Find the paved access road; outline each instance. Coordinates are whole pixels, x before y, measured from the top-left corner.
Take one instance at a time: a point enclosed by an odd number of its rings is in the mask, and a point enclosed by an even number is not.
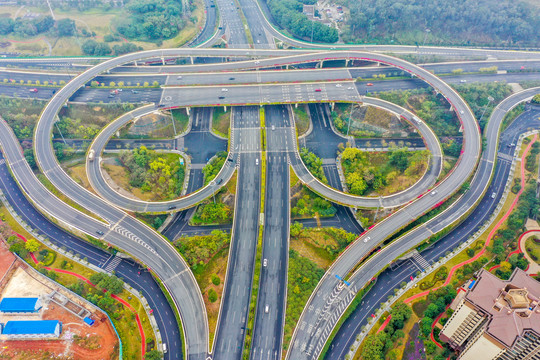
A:
[[[231,124],[231,145],[234,149],[239,165],[235,204],[235,215],[233,221],[232,235],[226,276],[213,348],[214,359],[240,359],[244,348],[245,330],[247,323],[252,290],[252,285],[258,236],[261,188],[261,155],[259,109],[255,107],[240,107],[234,109]]]
[[[281,358],[284,321],[285,320],[290,218],[290,179],[288,159],[290,149],[294,148],[295,144],[290,142],[290,134],[294,128],[287,107],[275,105],[265,107],[266,137],[266,176],[264,222],[261,268],[255,318],[250,355],[250,359],[261,359],[276,360]]]

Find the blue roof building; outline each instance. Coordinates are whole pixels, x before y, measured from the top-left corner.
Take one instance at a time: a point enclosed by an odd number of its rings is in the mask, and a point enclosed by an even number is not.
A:
[[[1,336],[8,339],[17,339],[40,338],[57,338],[61,334],[62,324],[59,320],[30,320],[28,321],[8,321],[4,327]]]
[[[40,299],[36,297],[34,298],[15,298],[3,298],[0,303],[0,313],[35,313],[39,311],[42,307]]]

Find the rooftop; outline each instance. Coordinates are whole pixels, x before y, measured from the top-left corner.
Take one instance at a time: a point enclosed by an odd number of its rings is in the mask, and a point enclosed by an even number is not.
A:
[[[540,283],[527,275],[523,270],[516,269],[508,281],[502,280],[487,271],[482,270],[474,287],[466,294],[466,299],[484,312],[488,314],[491,319],[487,327],[486,332],[505,345],[511,347],[518,336],[522,335],[525,330],[532,330],[540,335],[540,308],[539,304],[540,292]]]
[[[54,334],[57,327],[60,323],[58,320],[35,320],[33,321],[8,321],[5,326],[2,333],[4,335],[14,335],[37,334]]]
[[[2,299],[0,303],[0,312],[33,312],[37,310],[41,307],[38,303],[39,299],[36,297],[7,297]]]

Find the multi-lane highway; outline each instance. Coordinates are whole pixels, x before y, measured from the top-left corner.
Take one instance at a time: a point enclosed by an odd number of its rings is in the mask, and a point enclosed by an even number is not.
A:
[[[232,234],[227,270],[213,350],[215,359],[238,359],[242,356],[251,295],[256,252],[258,237],[261,188],[261,143],[260,124],[258,107],[241,107],[233,109],[233,118],[231,122],[232,134],[231,145],[237,154],[239,166]]]
[[[251,348],[250,359],[261,359],[276,360],[281,358],[283,329],[285,318],[287,283],[290,214],[289,198],[290,194],[290,183],[288,157],[290,148],[294,148],[294,144],[287,143],[291,140],[289,135],[293,129],[292,121],[289,117],[289,110],[284,106],[269,106],[265,108],[266,130],[266,183],[265,192],[264,225],[259,286]]]

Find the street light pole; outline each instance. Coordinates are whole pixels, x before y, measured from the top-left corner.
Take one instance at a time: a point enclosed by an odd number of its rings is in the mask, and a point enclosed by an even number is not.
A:
[[[488,106],[489,106],[490,102],[494,100],[495,99],[491,96],[488,96],[488,102],[484,107],[483,113],[482,114],[478,122],[479,122],[479,125],[486,111]]]

